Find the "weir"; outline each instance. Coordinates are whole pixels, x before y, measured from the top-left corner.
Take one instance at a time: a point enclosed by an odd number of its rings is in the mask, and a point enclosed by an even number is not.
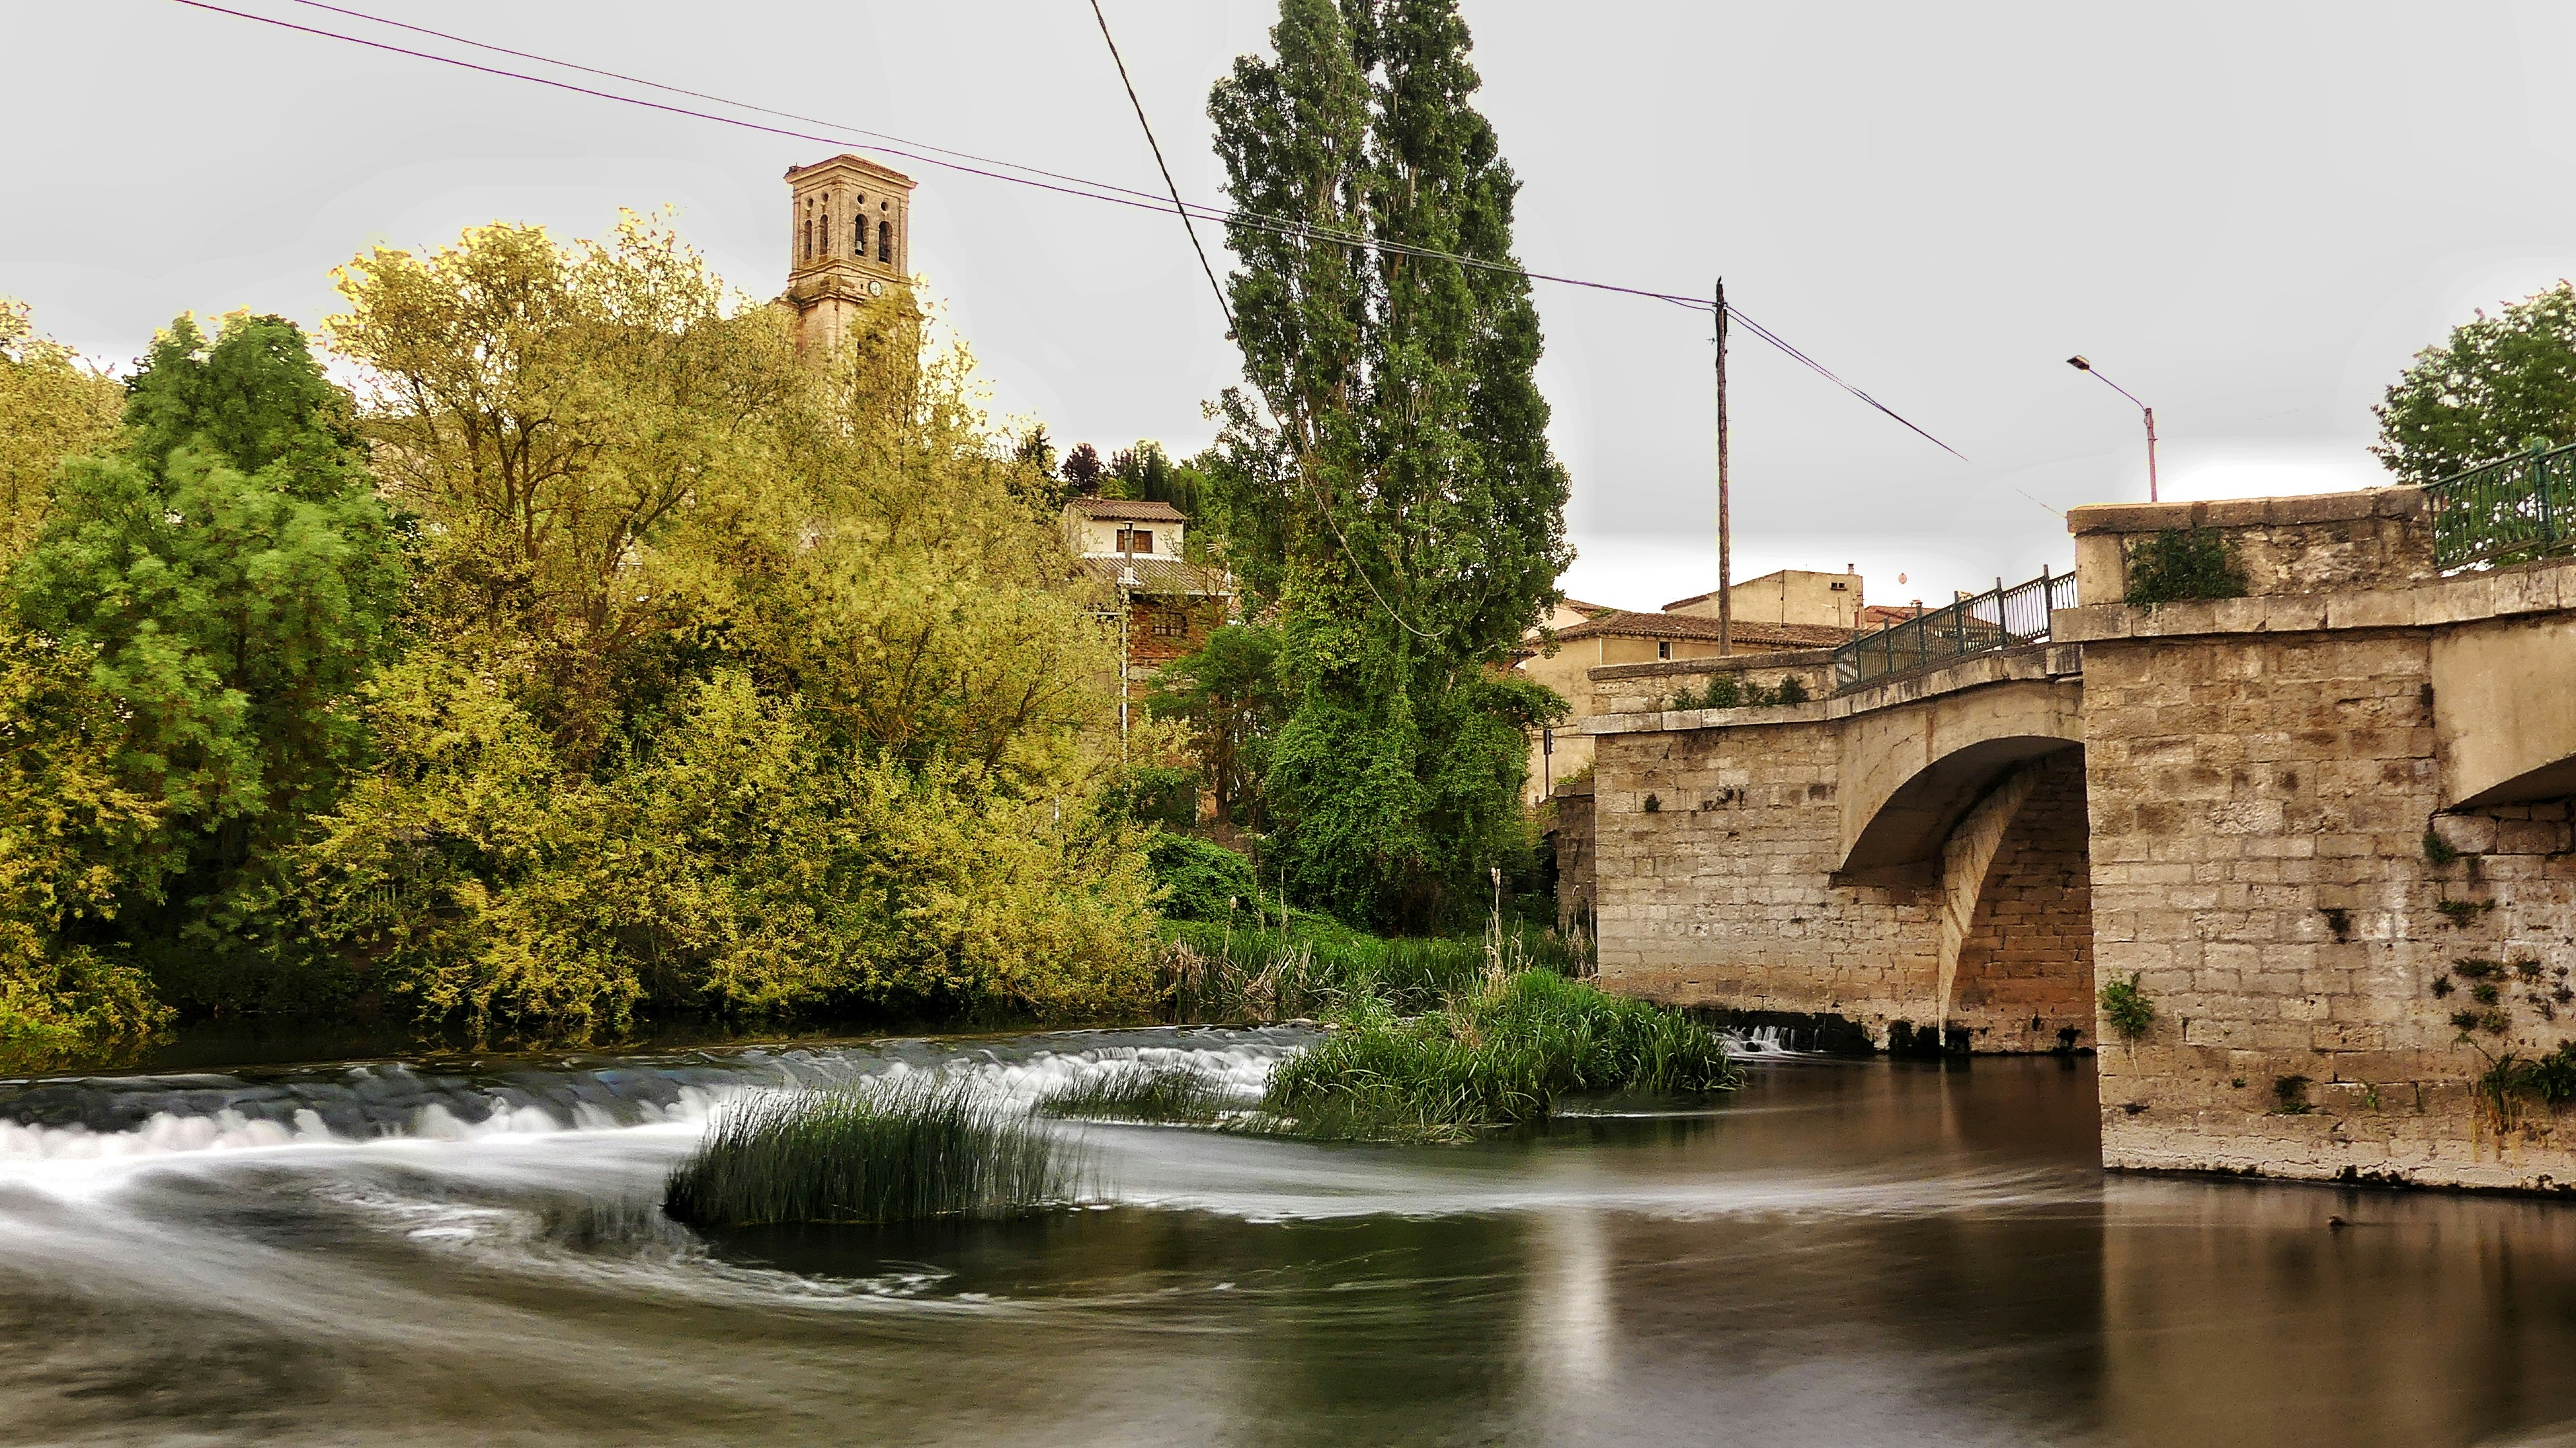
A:
[[[2077,598],[2051,615],[2047,642],[2004,646],[1905,678],[1839,693],[1827,652],[1595,668],[1592,880],[1604,986],[1671,1002],[1843,1025],[1886,1049],[1978,1053],[2098,1051],[2106,1165],[2557,1191],[2576,1183],[2576,1144],[2542,1103],[2478,1088],[2499,1060],[2547,1055],[2576,1034],[2576,560],[2545,559],[2443,574],[2425,492],[2395,487],[2351,495],[2076,509]],[[2241,598],[2132,604],[2128,576],[2139,545],[2178,529],[2223,540],[2245,582]],[[1666,710],[1663,702],[1721,670],[1802,679],[1812,703],[1722,710]],[[2132,1039],[2100,1018],[2099,986],[2134,980],[2155,1018]]]

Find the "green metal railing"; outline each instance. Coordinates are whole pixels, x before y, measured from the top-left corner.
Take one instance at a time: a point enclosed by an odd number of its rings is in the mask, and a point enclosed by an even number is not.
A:
[[[1967,656],[2046,640],[2050,633],[2050,612],[2076,603],[2075,576],[2044,571],[2038,578],[2009,588],[2002,586],[1904,620],[1835,649],[1836,692],[1845,692],[1934,668]]]
[[[2552,448],[2542,447],[2475,468],[2424,487],[2434,535],[2435,566],[2445,572],[2546,556],[2576,545],[2576,444]]]

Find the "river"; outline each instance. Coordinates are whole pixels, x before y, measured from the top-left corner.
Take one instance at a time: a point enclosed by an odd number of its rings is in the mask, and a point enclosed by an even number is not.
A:
[[[1706,1108],[1599,1102],[1532,1135],[1449,1149],[1327,1146],[1170,1127],[1081,1126],[1099,1201],[1025,1222],[917,1230],[774,1230],[701,1238],[659,1218],[659,1184],[729,1092],[886,1070],[959,1072],[1017,1099],[1118,1060],[1192,1056],[1250,1092],[1301,1031],[1118,1032],[425,1066],[365,1065],[0,1084],[0,1442],[11,1444],[2253,1444],[2576,1443],[2576,1204],[2103,1175],[2096,1167],[2090,1061],[1990,1059],[1948,1066],[1753,1053],[1748,1088]]]

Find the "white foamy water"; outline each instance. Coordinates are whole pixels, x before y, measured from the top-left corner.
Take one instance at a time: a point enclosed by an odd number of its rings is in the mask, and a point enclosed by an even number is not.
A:
[[[1257,1100],[1277,1062],[1301,1048],[1312,1032],[1256,1031],[1182,1033],[1163,1031],[1107,1033],[1117,1039],[1076,1047],[1058,1045],[1066,1036],[1026,1038],[998,1045],[894,1043],[879,1047],[762,1052],[590,1069],[521,1070],[497,1075],[443,1076],[396,1064],[256,1080],[217,1076],[100,1078],[27,1083],[0,1089],[0,1173],[14,1162],[110,1161],[206,1152],[259,1152],[405,1141],[451,1142],[682,1127],[694,1135],[724,1103],[750,1092],[924,1076],[957,1080],[1005,1105],[1025,1109],[1058,1090],[1125,1069],[1190,1065],[1246,1105]]]

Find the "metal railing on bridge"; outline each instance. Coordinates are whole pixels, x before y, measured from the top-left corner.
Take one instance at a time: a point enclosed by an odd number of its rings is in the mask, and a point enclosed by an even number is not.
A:
[[[1925,671],[1976,654],[2048,640],[2051,610],[2076,604],[2075,576],[2044,571],[2038,578],[2009,588],[2001,586],[1901,621],[1835,649],[1836,692],[1844,692]]]
[[[2564,551],[2576,544],[2576,444],[2552,448],[2542,447],[2478,467],[2424,487],[2433,532],[2436,567],[2443,571],[2523,561]]]

